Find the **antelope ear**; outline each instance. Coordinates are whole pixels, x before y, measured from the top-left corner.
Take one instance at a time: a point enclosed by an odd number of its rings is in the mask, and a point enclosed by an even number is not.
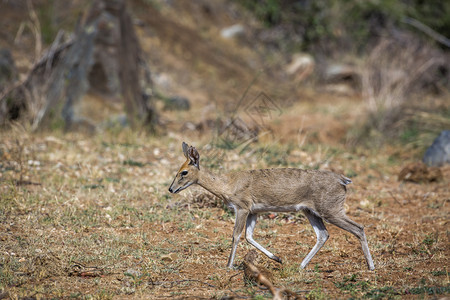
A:
[[[199,162],[199,158],[200,156],[196,148],[191,146],[188,151],[188,159],[190,160],[189,164],[191,164],[198,168],[200,171]]]
[[[189,158],[188,153],[189,148],[188,144],[187,144],[184,142],[182,142],[182,149],[184,154],[186,158]]]

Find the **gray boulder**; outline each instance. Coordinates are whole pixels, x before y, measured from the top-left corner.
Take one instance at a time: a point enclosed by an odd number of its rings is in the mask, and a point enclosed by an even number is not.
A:
[[[444,130],[434,141],[430,147],[426,151],[423,158],[423,162],[429,166],[441,166],[447,163],[450,163],[450,130]]]

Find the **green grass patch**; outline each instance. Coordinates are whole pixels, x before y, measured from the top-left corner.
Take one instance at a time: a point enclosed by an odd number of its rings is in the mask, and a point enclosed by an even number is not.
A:
[[[358,276],[357,274],[353,274],[350,276],[344,276],[343,280],[339,282],[335,282],[335,286],[341,290],[347,293],[349,293],[353,296],[359,296],[363,293],[367,291],[371,288],[371,286],[370,282],[363,280],[358,280]]]
[[[123,165],[137,167],[144,167],[145,165],[144,163],[130,159],[123,161]]]

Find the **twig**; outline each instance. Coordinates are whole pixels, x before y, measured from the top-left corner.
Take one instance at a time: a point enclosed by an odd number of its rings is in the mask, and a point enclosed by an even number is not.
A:
[[[393,191],[389,191],[390,194],[394,200],[396,202],[401,205],[404,205],[400,203],[397,199],[392,192]]]
[[[232,293],[237,297],[240,299],[248,299],[253,298],[253,297],[242,295],[239,294],[230,287],[228,290]]]
[[[20,142],[19,139],[16,139],[16,143],[18,150],[18,154],[19,172],[19,182],[23,182],[23,168],[24,170],[23,163],[23,153],[24,147],[23,143]]]
[[[401,21],[412,26],[421,31],[440,43],[446,46],[446,47],[450,47],[450,39],[449,39],[417,20],[409,17],[404,17]]]
[[[230,283],[232,279],[233,278],[243,273],[243,271],[240,272],[239,272],[236,274],[231,276],[228,281]]]
[[[171,288],[175,286],[176,285],[186,282],[195,282],[203,284],[213,288],[217,288],[217,286],[210,284],[209,283],[194,279],[187,279],[183,280],[167,281],[163,281],[155,282],[152,280],[151,279],[152,286],[159,285],[160,285],[164,288]]]
[[[42,50],[42,39],[41,28],[40,24],[39,19],[33,6],[31,0],[28,0],[27,3],[29,14],[31,20],[36,42],[35,47],[35,56],[34,61],[37,61],[41,54]]]
[[[104,273],[105,269],[106,269],[110,267],[114,265],[110,264],[112,265],[100,266],[88,266],[81,264],[83,263],[75,262],[75,260],[71,266],[70,265],[69,275],[73,276],[90,277],[96,277],[105,275]]]
[[[242,295],[239,294],[230,287],[227,289],[237,297],[241,299],[248,299],[252,297],[249,297]],[[231,280],[235,277],[245,272],[243,271],[241,271],[229,277],[228,282],[229,283],[231,283]]]
[[[51,67],[53,63],[56,51],[58,51],[60,43],[61,39],[62,40],[64,33],[64,31],[63,30],[59,30],[48,52],[44,57],[46,57],[45,69],[45,73],[47,76],[50,72]],[[42,61],[42,58],[39,60]]]

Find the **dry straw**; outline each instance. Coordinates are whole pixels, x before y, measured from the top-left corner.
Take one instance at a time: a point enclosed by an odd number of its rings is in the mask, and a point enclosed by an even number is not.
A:
[[[429,45],[418,39],[406,34],[397,34],[396,36],[390,37],[383,37],[373,49],[369,55],[362,69],[362,88],[363,94],[371,124],[375,128],[382,132],[388,130],[401,118],[403,109],[406,105],[412,101],[414,96],[420,95],[419,91],[423,91],[426,86],[436,81],[437,71],[439,67],[445,64],[445,58],[437,51]]]

